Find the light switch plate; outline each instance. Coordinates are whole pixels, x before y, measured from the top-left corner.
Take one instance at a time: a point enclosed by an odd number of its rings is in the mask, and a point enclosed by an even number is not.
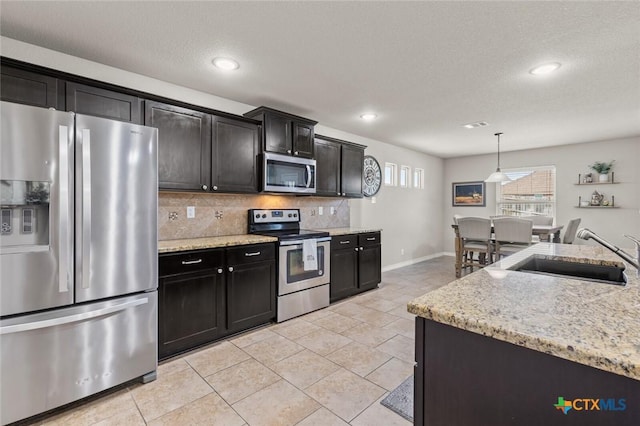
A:
[[[195,206],[188,206],[187,209],[187,217],[188,219],[192,219],[195,218]]]
[[[323,206],[319,206],[321,207],[318,207],[318,213],[319,215],[323,215]]]

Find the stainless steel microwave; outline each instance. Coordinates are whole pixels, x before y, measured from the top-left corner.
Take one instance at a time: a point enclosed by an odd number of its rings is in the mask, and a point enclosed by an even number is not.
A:
[[[316,160],[312,159],[295,157],[267,152],[263,153],[263,191],[268,192],[294,193],[315,194],[316,190]]]

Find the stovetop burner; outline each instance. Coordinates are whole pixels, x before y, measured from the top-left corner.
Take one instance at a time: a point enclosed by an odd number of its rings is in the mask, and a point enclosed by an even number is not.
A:
[[[248,233],[277,237],[280,241],[302,239],[329,237],[329,232],[323,231],[300,229],[300,213],[299,209],[250,209],[248,213]]]

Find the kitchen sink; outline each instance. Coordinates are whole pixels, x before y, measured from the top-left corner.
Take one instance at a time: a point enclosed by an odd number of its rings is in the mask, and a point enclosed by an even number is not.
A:
[[[561,260],[553,260],[535,257],[522,264],[515,266],[514,270],[522,272],[540,274],[559,277],[572,278],[587,281],[625,286],[627,282],[627,278],[624,272],[625,268],[624,265],[598,265],[572,262]]]

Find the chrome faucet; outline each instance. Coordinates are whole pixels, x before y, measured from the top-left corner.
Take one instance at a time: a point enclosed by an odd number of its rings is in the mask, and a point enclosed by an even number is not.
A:
[[[639,264],[640,260],[640,240],[630,235],[623,235],[627,238],[634,242],[636,246],[636,258],[634,258],[630,255],[618,247],[608,242],[586,228],[582,228],[577,231],[577,237],[585,240],[592,239],[613,252],[614,253],[636,268],[638,277],[640,274],[640,268]]]

